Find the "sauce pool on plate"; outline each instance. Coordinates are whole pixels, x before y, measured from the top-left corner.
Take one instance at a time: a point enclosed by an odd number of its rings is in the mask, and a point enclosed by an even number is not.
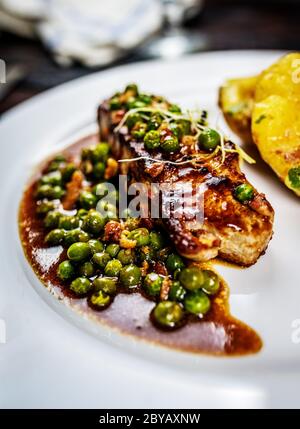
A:
[[[262,342],[258,334],[248,326],[235,318],[230,314],[228,301],[229,297],[229,290],[224,280],[220,279],[220,287],[216,295],[210,297],[211,303],[211,308],[202,318],[192,314],[187,314],[184,325],[174,330],[165,330],[152,323],[153,310],[156,304],[154,300],[146,296],[141,287],[137,287],[130,292],[121,286],[109,306],[101,311],[95,311],[88,303],[87,297],[78,297],[73,293],[65,282],[61,281],[57,274],[58,265],[66,259],[67,250],[61,245],[49,247],[45,242],[45,238],[48,232],[45,228],[43,220],[37,213],[36,189],[43,170],[41,167],[41,171],[34,176],[24,193],[20,206],[19,219],[20,236],[25,255],[35,273],[44,285],[67,305],[78,312],[86,314],[92,323],[102,323],[117,329],[123,333],[154,343],[171,348],[188,352],[228,356],[249,354],[258,352],[262,346]],[[65,150],[64,154],[68,160],[78,163],[82,149],[97,143],[97,135],[91,135],[80,140]],[[214,271],[211,264],[191,264],[199,266],[201,269]]]

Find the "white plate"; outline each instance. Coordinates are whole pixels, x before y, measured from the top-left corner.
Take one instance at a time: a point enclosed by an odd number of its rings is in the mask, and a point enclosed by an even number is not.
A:
[[[244,166],[248,177],[260,190],[266,193],[276,211],[275,234],[267,252],[256,265],[247,270],[237,270],[223,267],[219,269],[231,287],[231,312],[261,333],[264,343],[263,350],[257,355],[239,358],[220,358],[175,352],[130,339],[106,328],[97,329],[90,323],[69,312],[65,306],[51,297],[35,277],[25,261],[19,244],[17,228],[17,210],[23,187],[35,164],[45,156],[59,148],[94,121],[97,103],[129,82],[137,82],[144,90],[162,94],[174,101],[190,107],[200,106],[209,110],[213,124],[217,119],[225,126],[217,110],[217,89],[227,77],[252,75],[272,63],[280,54],[275,52],[249,51],[200,54],[170,62],[153,62],[134,64],[95,74],[64,85],[34,98],[5,115],[0,123],[1,161],[0,262],[1,266],[0,339],[6,324],[6,344],[0,344],[0,407],[236,407],[299,406],[300,350],[296,326],[300,326],[299,251],[299,200],[283,187],[269,169],[259,161],[256,166]],[[87,335],[86,330],[95,331],[96,336]]]

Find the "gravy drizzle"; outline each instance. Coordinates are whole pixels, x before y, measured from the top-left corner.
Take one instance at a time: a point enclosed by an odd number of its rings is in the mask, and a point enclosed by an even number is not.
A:
[[[58,265],[66,257],[66,251],[60,246],[50,248],[45,245],[44,238],[46,234],[42,220],[36,213],[36,202],[34,198],[34,188],[39,176],[38,172],[25,191],[20,205],[19,218],[20,237],[25,254],[35,273],[46,287],[59,298],[76,311],[84,312],[90,319],[116,328],[123,333],[168,347],[189,352],[228,356],[233,355],[244,355],[258,352],[262,346],[262,341],[258,334],[251,328],[231,315],[229,309],[229,288],[221,278],[221,286],[217,295],[212,298],[212,307],[208,314],[201,320],[195,316],[191,316],[185,326],[172,332],[167,332],[157,329],[151,322],[149,316],[151,311],[154,306],[154,302],[145,298],[140,292],[128,293],[123,291],[116,296],[112,304],[105,311],[97,312],[89,307],[86,299],[76,298],[57,277],[56,272]],[[78,159],[82,148],[97,143],[97,135],[91,135],[80,140],[66,149],[65,154],[72,159]],[[214,270],[211,264],[199,264],[204,268]]]

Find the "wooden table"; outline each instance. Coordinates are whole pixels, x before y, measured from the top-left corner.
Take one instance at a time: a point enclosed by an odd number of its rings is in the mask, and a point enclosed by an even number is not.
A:
[[[191,29],[208,38],[208,50],[249,49],[273,49],[300,50],[300,2],[248,1],[207,0],[204,9],[199,17],[190,22],[187,26]],[[45,90],[72,79],[91,73],[96,70],[91,70],[79,65],[64,69],[55,64],[48,53],[38,41],[26,40],[3,32],[0,37],[0,57],[9,65],[17,63],[25,65],[28,69],[26,77],[18,85],[0,104],[0,114],[21,102]],[[133,54],[118,64],[122,64],[140,60],[140,58]]]

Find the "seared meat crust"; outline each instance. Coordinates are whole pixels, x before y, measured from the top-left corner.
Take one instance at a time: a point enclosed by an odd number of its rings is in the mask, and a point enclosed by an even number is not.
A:
[[[149,159],[130,162],[120,163],[120,171],[123,175],[129,173],[134,181],[146,183],[151,197],[150,186],[152,182],[161,184],[178,185],[189,183],[196,185],[205,184],[207,188],[204,195],[204,216],[203,223],[198,225],[190,221],[191,216],[198,208],[186,206],[178,219],[171,210],[167,218],[161,217],[159,221],[165,229],[181,255],[196,261],[207,261],[218,256],[223,259],[244,266],[253,265],[265,251],[272,236],[274,212],[272,207],[263,194],[256,191],[253,200],[248,203],[241,203],[234,198],[234,190],[239,184],[248,183],[239,166],[239,155],[235,152],[226,152],[225,160],[222,164],[221,153],[210,159],[203,161],[197,167],[190,163],[179,165],[159,162],[165,159],[160,151],[154,150],[148,151],[142,142],[135,141],[129,134],[126,125],[115,133],[115,128],[125,113],[121,111],[113,116],[109,109],[108,100],[100,105],[98,112],[98,118],[101,140],[110,142],[114,156],[118,159],[129,159],[145,156],[156,160]],[[170,155],[167,159],[175,162],[190,157],[194,150],[192,146],[185,146],[178,155]],[[233,149],[234,145],[230,141],[225,142],[226,148]]]

